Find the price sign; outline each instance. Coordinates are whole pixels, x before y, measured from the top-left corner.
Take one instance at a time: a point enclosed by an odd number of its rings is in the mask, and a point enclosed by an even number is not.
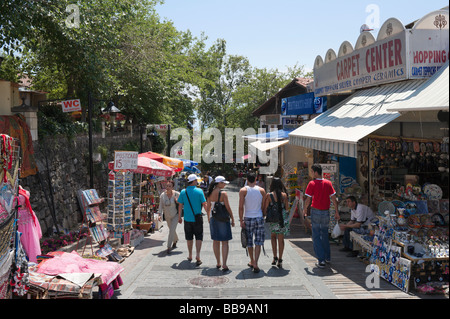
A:
[[[62,111],[65,112],[74,112],[83,110],[81,108],[80,100],[78,99],[74,100],[70,100],[62,101]]]
[[[138,152],[119,151],[115,151],[114,165],[114,169],[116,170],[137,169],[138,165]]]

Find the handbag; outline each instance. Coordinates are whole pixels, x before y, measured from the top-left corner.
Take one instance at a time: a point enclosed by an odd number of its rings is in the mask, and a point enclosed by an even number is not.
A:
[[[212,217],[218,221],[223,222],[227,222],[230,220],[230,216],[224,204],[220,203],[220,201],[221,189],[219,192],[218,199],[214,206],[212,213]]]
[[[246,249],[246,253],[248,257],[247,240],[247,230],[245,228],[241,228],[241,242],[242,248]]]
[[[186,195],[190,205],[192,211],[195,218],[195,222],[201,222],[202,224],[203,220],[201,212],[200,214],[195,214],[195,212],[190,201],[187,191],[187,188],[186,191]]]
[[[272,193],[270,193],[271,198],[271,202],[268,207],[267,213],[265,221],[268,223],[279,223],[283,221],[283,217],[279,212],[278,207],[279,203],[275,202],[274,198]]]

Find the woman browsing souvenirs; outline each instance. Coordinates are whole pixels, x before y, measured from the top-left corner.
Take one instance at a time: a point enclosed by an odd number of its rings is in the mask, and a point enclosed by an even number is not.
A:
[[[177,248],[176,244],[178,241],[178,236],[176,232],[176,228],[178,223],[178,218],[177,201],[180,193],[174,190],[175,181],[169,180],[166,185],[166,190],[161,194],[160,199],[159,210],[159,214],[163,213],[169,229],[169,233],[167,243],[167,253],[170,253],[172,249]]]

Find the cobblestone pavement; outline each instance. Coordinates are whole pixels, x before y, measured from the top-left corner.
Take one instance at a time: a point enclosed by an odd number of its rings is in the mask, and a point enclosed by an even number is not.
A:
[[[204,217],[204,239],[201,252],[202,264],[196,268],[195,263],[187,260],[187,249],[182,225],[178,224],[177,231],[180,240],[177,247],[169,256],[166,252],[167,227],[163,227],[157,232],[146,237],[128,258],[121,264],[124,268],[122,275],[124,285],[114,294],[117,299],[253,299],[384,299],[388,298],[415,299],[416,295],[405,293],[380,279],[381,288],[367,289],[365,283],[368,273],[365,272],[366,265],[356,258],[346,257],[344,253],[338,251],[339,246],[332,244],[332,262],[324,269],[319,269],[315,265],[310,235],[305,232],[298,219],[294,219],[291,236],[286,240],[282,269],[272,266],[272,254],[270,237],[266,234],[265,249],[266,255],[261,254],[259,264],[261,271],[256,274],[247,266],[249,259],[240,243],[240,229],[239,224],[232,229],[233,238],[229,243],[229,250],[228,264],[230,271],[225,273],[215,267],[216,261],[213,252],[208,222]],[[236,221],[238,221],[238,188],[231,184],[225,188],[229,195],[231,207]]]

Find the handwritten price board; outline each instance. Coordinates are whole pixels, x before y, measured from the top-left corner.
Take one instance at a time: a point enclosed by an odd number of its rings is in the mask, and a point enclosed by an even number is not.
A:
[[[138,165],[138,152],[119,151],[115,151],[114,164],[114,169],[116,170],[137,169]]]

